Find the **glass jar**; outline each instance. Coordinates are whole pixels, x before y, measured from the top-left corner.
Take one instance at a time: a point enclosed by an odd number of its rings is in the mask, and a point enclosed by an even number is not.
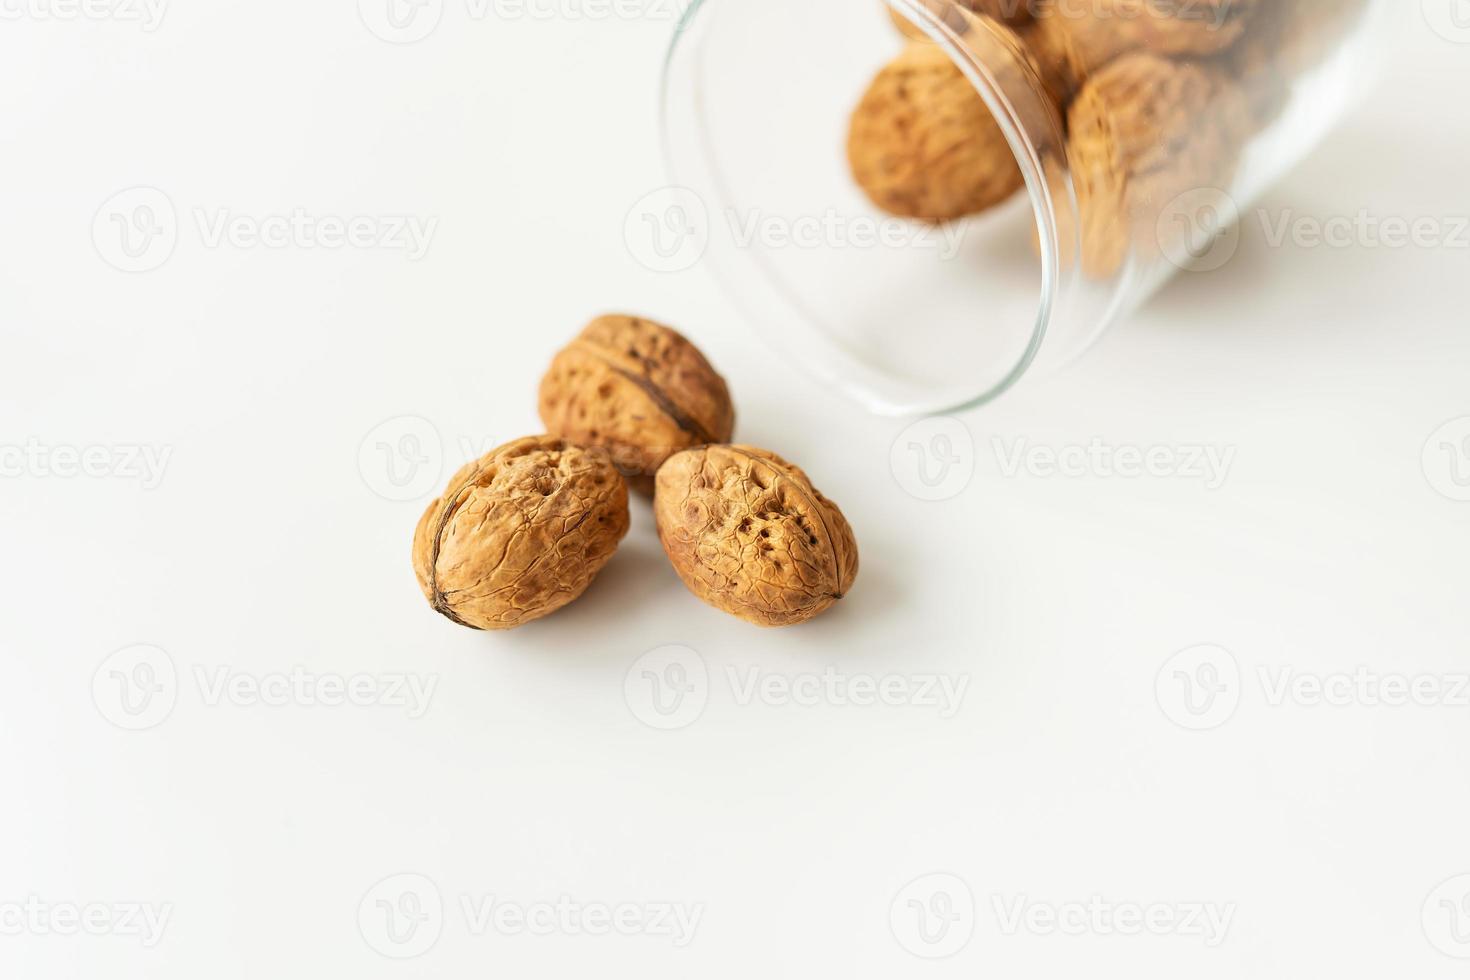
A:
[[[745,317],[786,355],[881,414],[908,414],[956,409],[989,401],[1039,369],[1067,362],[1182,268],[1210,268],[1232,249],[1238,214],[1320,140],[1349,105],[1367,75],[1387,0],[763,0],[695,0],[679,27],[664,70],[663,133],[673,181],[708,225],[706,257]]]

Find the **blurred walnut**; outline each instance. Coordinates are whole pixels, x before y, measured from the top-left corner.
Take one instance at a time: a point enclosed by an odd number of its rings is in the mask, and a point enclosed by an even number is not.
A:
[[[890,214],[940,223],[978,212],[1003,202],[1022,186],[1022,177],[1006,138],[973,85],[937,45],[913,43],[877,75],[855,110],[850,125],[847,150],[851,170],[858,184],[875,205]]]
[[[1037,11],[1030,33],[1037,50],[1048,53],[1045,59],[1067,73],[1075,84],[1111,63],[1117,56],[1135,51],[1174,56],[1207,56],[1226,50],[1240,38],[1258,7],[1265,4],[1294,3],[1298,0],[1088,0],[1084,3],[1052,3]]]
[[[735,413],[726,384],[695,346],[674,330],[649,320],[612,314],[594,319],[571,344],[556,355],[540,386],[538,411],[549,432],[575,444],[605,448],[624,475],[652,475],[673,452],[699,445],[731,439]]]
[[[629,526],[627,486],[604,453],[580,449],[548,435],[515,440],[464,466],[451,480],[443,496],[429,506],[416,528],[412,560],[419,585],[435,610],[460,625],[486,630],[510,629],[551,613],[580,596],[613,553]]]
[[[1164,244],[1158,219],[1177,198],[1190,191],[1227,187],[1250,129],[1249,112],[1239,90],[1223,71],[1198,64],[1177,62],[1141,52],[1121,58],[1090,78],[1069,109],[1069,152],[1082,224],[1080,232],[1084,275],[1103,280],[1116,274],[1134,248],[1145,258],[1155,258]]]
[[[770,452],[746,446],[711,446],[680,453],[666,462],[657,475],[655,505],[659,537],[678,574],[696,596],[719,609],[763,627],[784,626],[804,622],[823,612],[850,589],[858,569],[857,548],[851,529],[837,506],[819,493],[802,470]]]

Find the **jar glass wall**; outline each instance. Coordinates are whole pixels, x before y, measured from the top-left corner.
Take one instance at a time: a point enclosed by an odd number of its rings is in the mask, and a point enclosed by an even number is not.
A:
[[[1027,376],[1071,359],[1181,268],[1206,266],[1238,214],[1323,137],[1359,90],[1375,48],[1373,24],[1389,0],[802,0],[697,0],[684,17],[668,55],[663,90],[663,133],[672,178],[708,233],[707,261],[752,326],[789,357],[879,413],[904,414],[952,409],[991,400]]]

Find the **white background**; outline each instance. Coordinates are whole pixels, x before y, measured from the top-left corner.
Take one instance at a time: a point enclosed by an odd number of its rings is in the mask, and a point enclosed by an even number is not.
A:
[[[215,0],[172,5],[155,31],[118,19],[61,20],[33,10],[0,23],[0,328],[5,338],[0,443],[29,454],[0,481],[0,751],[0,973],[10,977],[627,977],[1462,976],[1470,950],[1470,784],[1466,630],[1470,497],[1470,248],[1270,247],[1253,212],[1234,260],[1210,275],[1183,276],[1067,373],[1034,383],[946,431],[959,469],[939,502],[910,494],[935,430],[865,416],[756,343],[701,268],[661,275],[640,265],[623,238],[628,209],[663,182],[656,141],[656,81],[673,5],[639,18],[475,17],[449,0],[437,30],[414,45],[385,44],[347,1]],[[623,548],[584,598],[553,618],[507,635],[463,631],[428,611],[409,570],[409,535],[427,499],[461,460],[536,429],[534,386],[551,353],[595,312],[631,310],[675,324],[702,345],[736,392],[741,437],[797,459],[847,512],[862,546],[863,572],[841,608],[802,629],[762,633],[695,602],[664,563],[643,504]],[[1433,30],[1412,1],[1385,81],[1262,205],[1272,215],[1454,218],[1468,213],[1470,31]],[[197,217],[291,214],[436,219],[430,249],[208,246]],[[529,907],[563,897],[581,907],[680,905],[701,915],[691,943],[666,934],[479,933],[463,902]],[[1005,465],[1016,448],[1059,451],[1103,447],[1210,447],[1233,460],[1218,488],[1185,472],[1130,478]],[[1129,936],[1089,922],[1079,936],[1006,921],[1017,902],[1045,913],[1092,901],[1183,916],[1195,902],[1232,916],[1222,943],[1186,930]],[[916,689],[930,676],[965,685],[957,707],[742,696],[747,679],[830,671]],[[125,274],[94,218],[120,190],[162,191],[176,216],[177,245],[157,269]],[[219,678],[268,681],[291,675],[435,684],[425,709],[214,695]],[[1280,677],[1330,678],[1359,670],[1441,686],[1437,704],[1394,704],[1354,689],[1340,705],[1274,692]],[[119,921],[91,937],[25,909],[166,908],[167,927],[154,945]],[[669,722],[651,707],[647,652],[679,644],[694,706]],[[407,887],[424,901],[420,933],[401,946],[381,928]],[[149,711],[129,716],[117,698],[140,661],[154,668]],[[916,938],[913,902],[941,912],[947,895],[954,919],[937,945]],[[117,461],[132,446],[170,454],[154,480]],[[95,475],[65,475],[67,451],[91,448]]]

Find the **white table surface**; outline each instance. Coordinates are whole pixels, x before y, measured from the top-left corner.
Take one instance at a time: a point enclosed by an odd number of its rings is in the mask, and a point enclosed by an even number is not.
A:
[[[0,639],[7,680],[0,688],[0,973],[8,977],[640,977],[1462,976],[1470,949],[1470,705],[1467,609],[1470,445],[1470,240],[1454,219],[1468,214],[1470,45],[1431,30],[1407,1],[1400,48],[1370,100],[1261,204],[1271,216],[1436,218],[1447,240],[1437,247],[1272,247],[1252,211],[1237,256],[1218,273],[1181,278],[1077,365],[963,419],[974,476],[936,503],[906,493],[904,422],[869,418],[759,347],[702,269],[658,275],[629,255],[622,225],[632,203],[661,184],[654,95],[668,18],[478,18],[451,0],[438,30],[415,45],[382,43],[349,3],[215,0],[169,7],[161,24],[60,19],[44,4],[0,25],[0,328],[3,332]],[[553,618],[513,634],[471,633],[430,614],[411,577],[408,537],[427,497],[465,457],[537,429],[533,387],[552,351],[595,312],[627,309],[674,323],[703,345],[737,392],[741,437],[796,458],[845,509],[861,540],[862,575],[843,607],[801,630],[759,632],[693,601],[664,562],[643,506],[621,551],[584,598]],[[429,251],[211,246],[196,220],[289,213],[437,218]],[[93,218],[120,190],[160,189],[179,218],[177,247],[159,268],[129,275],[109,266],[92,239]],[[1192,475],[1070,477],[1005,462],[1016,449],[1062,451],[1092,446],[1215,450],[1231,462],[1219,487]],[[692,690],[672,717],[652,708],[645,654],[674,644]],[[154,700],[118,700],[140,664],[154,667]],[[1185,701],[1180,675],[1218,681],[1215,701]],[[427,462],[389,472],[379,442]],[[358,675],[355,704],[317,703]],[[417,931],[385,929],[419,897]],[[898,704],[858,704],[871,682]],[[634,934],[597,935],[604,914]],[[95,474],[65,476],[74,450]]]

